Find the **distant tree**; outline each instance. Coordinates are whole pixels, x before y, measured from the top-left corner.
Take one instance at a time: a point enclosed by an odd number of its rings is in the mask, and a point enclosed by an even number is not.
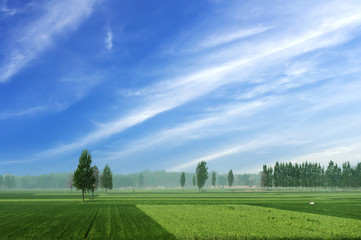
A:
[[[3,183],[4,187],[9,188],[7,189],[15,187],[15,176],[8,174],[7,173],[4,177]]]
[[[138,176],[137,180],[138,186],[139,187],[144,187],[145,183],[144,173],[143,175],[143,173],[139,173]]]
[[[280,165],[278,161],[277,161],[274,167],[274,176],[273,174],[274,180],[274,185],[276,188],[280,186]]]
[[[267,165],[263,165],[263,171],[261,171],[261,187],[268,187],[267,184]]]
[[[227,184],[227,180],[225,176],[218,176],[218,184],[223,187]]]
[[[182,172],[180,178],[180,184],[182,188],[185,186],[185,180],[186,182],[185,176],[185,172]]]
[[[212,186],[215,187],[216,183],[216,174],[213,170],[212,175]]]
[[[73,173],[70,173],[67,179],[66,183],[66,187],[70,188],[70,189],[72,193],[73,183]]]
[[[197,176],[193,175],[192,182],[192,183],[195,188],[196,184],[196,177]]]
[[[113,187],[112,177],[112,173],[109,166],[108,167],[108,163],[104,168],[102,173],[100,177],[101,185],[102,188],[105,188],[107,194],[107,192],[108,188],[110,191]]]
[[[207,179],[208,179],[208,168],[206,166],[207,163],[205,161],[201,161],[198,165],[196,169],[196,173],[197,183],[199,191],[199,192],[203,191],[203,188]]]
[[[231,187],[234,181],[234,176],[232,170],[230,170],[228,174],[228,178],[226,179],[228,179],[228,183],[229,187]]]
[[[336,178],[335,174],[337,170],[335,170],[336,167],[333,161],[330,161],[328,166],[326,170],[326,178],[327,186],[333,188],[337,187],[336,186]]]
[[[92,167],[94,178],[95,176],[95,180],[92,186],[92,198],[94,201],[94,191],[97,190],[98,186],[99,188],[100,178],[100,172],[97,166],[95,165]]]
[[[3,176],[1,174],[0,176],[0,187],[2,184],[3,180]]]
[[[351,162],[346,162],[342,165],[341,186],[344,188],[350,187],[351,186],[352,176],[352,169],[350,163]]]
[[[79,162],[78,167],[74,173],[73,180],[73,186],[77,188],[82,190],[82,199],[84,202],[84,192],[91,190],[93,185],[95,181],[95,176],[94,178],[92,167],[91,169],[92,158],[89,151],[87,149],[83,150],[79,159]]]

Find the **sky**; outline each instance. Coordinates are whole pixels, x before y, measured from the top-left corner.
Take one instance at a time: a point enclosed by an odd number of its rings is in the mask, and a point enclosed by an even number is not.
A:
[[[330,159],[340,164],[346,161],[356,164],[361,158],[361,1],[252,1],[233,1],[211,0],[206,1],[162,0],[155,1],[82,0],[44,1],[0,0],[0,174],[33,175],[75,171],[82,149],[90,149],[94,164],[101,169],[108,163],[114,173],[123,174],[148,170],[184,171],[193,172],[198,162],[205,160],[209,169],[222,173],[231,170],[236,173],[259,173],[263,164],[272,165],[277,161],[297,163],[307,161],[320,163],[326,167]]]

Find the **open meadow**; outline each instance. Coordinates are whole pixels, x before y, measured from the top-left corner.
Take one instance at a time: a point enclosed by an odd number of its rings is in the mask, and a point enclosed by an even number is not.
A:
[[[51,191],[7,191],[0,192],[0,239],[162,239],[219,239],[298,238],[302,239],[319,238],[337,239],[338,238],[357,239],[361,238],[361,192],[350,192],[249,192],[245,191],[233,192],[226,190],[209,191],[201,193],[191,190],[149,190],[145,191],[113,191],[107,194],[98,192],[93,202],[90,198],[90,194],[86,195],[86,202],[81,202],[81,192]],[[314,201],[315,205],[309,205],[310,201]]]

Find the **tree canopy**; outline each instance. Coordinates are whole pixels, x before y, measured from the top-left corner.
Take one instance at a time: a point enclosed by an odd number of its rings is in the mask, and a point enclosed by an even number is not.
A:
[[[180,176],[180,184],[182,188],[183,186],[184,188],[186,179],[185,176],[185,172],[182,172]]]
[[[232,170],[230,170],[228,174],[228,179],[227,177],[228,180],[228,184],[230,188],[233,184],[234,180],[234,176]]]
[[[212,175],[212,186],[215,187],[216,183],[216,174],[213,170]]]
[[[112,173],[109,166],[108,167],[108,163],[104,168],[100,178],[101,180],[101,186],[103,189],[104,187],[107,193],[108,188],[110,191],[113,187],[112,177]]]
[[[97,166],[95,164],[92,168],[93,174],[95,178],[95,180],[92,186],[92,197],[94,201],[94,191],[97,190],[98,186],[99,188],[100,178],[100,172]]]
[[[204,161],[201,161],[198,165],[196,169],[196,178],[199,191],[203,191],[203,187],[205,184],[205,183],[208,178],[208,167],[205,165],[208,164]]]

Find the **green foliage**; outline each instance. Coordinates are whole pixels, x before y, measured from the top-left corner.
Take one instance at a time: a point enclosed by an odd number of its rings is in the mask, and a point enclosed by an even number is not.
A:
[[[8,189],[10,188],[14,188],[15,186],[15,176],[8,174],[7,173],[4,177],[3,184],[4,187]]]
[[[145,183],[144,174],[143,173],[139,173],[138,175],[137,182],[138,187],[144,187]]]
[[[92,168],[91,169],[92,158],[89,151],[86,149],[84,150],[83,150],[79,159],[79,161],[78,168],[75,170],[73,178],[73,186],[77,188],[82,190],[82,194],[83,200],[84,202],[84,192],[87,191],[91,190],[95,181],[95,176],[94,176]]]
[[[227,177],[229,187],[231,187],[234,181],[234,176],[232,170],[230,170],[228,174],[228,179]]]
[[[108,163],[104,168],[102,173],[100,177],[101,185],[102,188],[106,188],[105,189],[107,193],[108,188],[110,191],[113,187],[112,173],[109,166],[108,167]]]
[[[96,189],[99,187],[100,181],[100,172],[97,166],[95,164],[92,168],[93,174],[95,178],[95,180],[92,186],[92,191],[98,190]]]
[[[284,163],[275,162],[274,171],[272,171],[272,167],[263,166],[263,170],[261,173],[261,185],[264,187],[298,187],[314,188],[327,187],[332,189],[339,188],[350,188],[361,187],[361,165],[359,162],[356,166],[352,167],[349,162],[342,163],[342,168],[332,161],[330,161],[326,170],[318,163],[305,162],[300,164]]]
[[[216,174],[213,170],[212,175],[212,186],[215,187],[216,183]]]
[[[185,172],[182,172],[180,178],[180,184],[182,188],[183,186],[184,188],[186,179],[185,176]]]
[[[0,187],[2,185],[3,181],[3,177],[4,176],[0,175]]]
[[[196,170],[196,178],[199,191],[203,191],[203,188],[207,179],[208,179],[208,167],[206,167],[206,164],[208,164],[204,161],[200,161],[202,162],[198,163]]]
[[[221,186],[225,186],[227,184],[227,180],[225,176],[219,176],[218,179],[218,184]]]
[[[195,188],[196,184],[196,177],[197,176],[193,175],[192,180],[192,184]]]

